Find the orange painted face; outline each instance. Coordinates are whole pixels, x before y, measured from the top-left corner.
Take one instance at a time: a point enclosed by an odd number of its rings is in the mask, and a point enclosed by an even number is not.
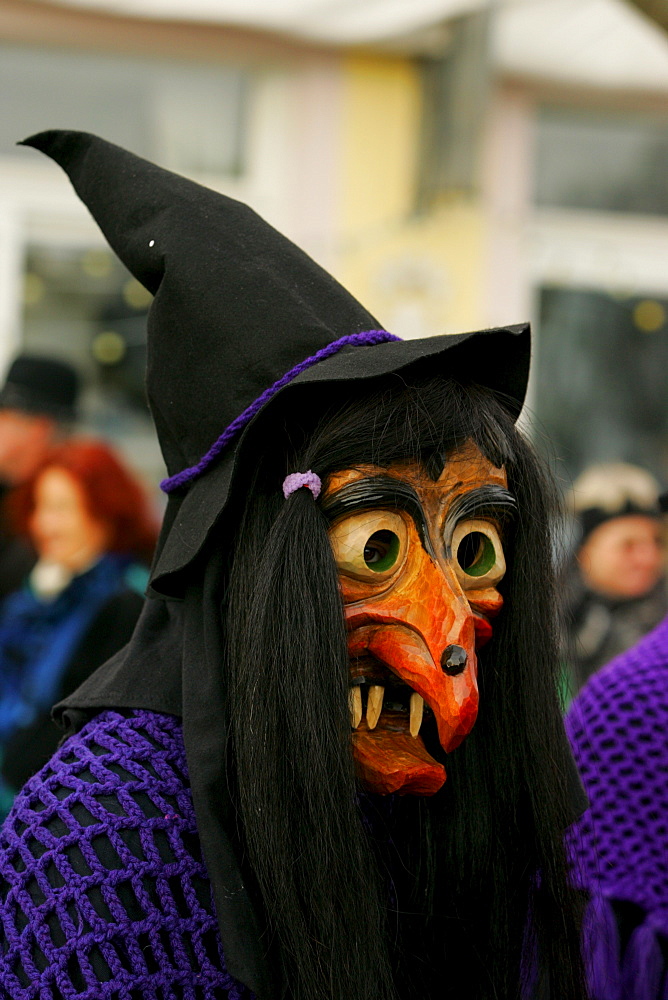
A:
[[[437,792],[446,779],[445,769],[428,752],[419,734],[424,712],[432,714],[440,745],[446,753],[457,747],[474,726],[478,705],[476,649],[491,637],[491,619],[501,610],[502,598],[497,588],[506,570],[502,544],[503,527],[513,515],[514,505],[503,469],[495,468],[471,442],[450,456],[438,481],[433,481],[418,463],[397,464],[387,469],[364,465],[331,476],[323,500],[323,510],[331,522],[330,540],[338,568],[348,631],[351,675],[350,704],[354,754],[359,777],[369,790],[385,795],[393,792],[428,795]]]

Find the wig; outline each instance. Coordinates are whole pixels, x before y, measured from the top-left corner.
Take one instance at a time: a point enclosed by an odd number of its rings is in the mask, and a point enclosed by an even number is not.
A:
[[[221,592],[226,682],[229,693],[229,771],[239,819],[239,834],[268,924],[266,946],[279,972],[279,996],[302,1000],[406,1000],[442,997],[508,1000],[544,995],[573,1000],[584,997],[579,951],[578,900],[568,887],[562,841],[564,829],[574,817],[568,786],[569,764],[557,693],[557,664],[550,522],[555,507],[551,483],[499,397],[474,384],[395,375],[389,387],[337,401],[304,394],[298,416],[262,429],[262,462],[240,470],[245,495],[237,497],[235,531]],[[284,500],[280,486],[286,474],[311,469],[324,481],[334,472],[369,463],[385,468],[398,461],[418,461],[435,480],[452,452],[471,439],[495,465],[504,465],[519,509],[511,535],[505,539],[508,573],[500,587],[506,603],[491,640],[479,653],[480,715],[471,735],[447,758],[434,737],[427,748],[447,766],[447,784],[434,798],[377,796],[359,792],[354,777],[348,704],[349,667],[342,602],[322,504],[303,488]]]
[[[16,531],[28,535],[30,519],[34,509],[35,485],[40,476],[49,468],[59,468],[68,473],[81,489],[90,515],[108,528],[109,536],[107,551],[126,553],[149,565],[153,554],[157,537],[156,524],[145,492],[137,479],[105,443],[84,439],[71,439],[51,449],[29,481],[16,490],[11,500],[11,516]]]

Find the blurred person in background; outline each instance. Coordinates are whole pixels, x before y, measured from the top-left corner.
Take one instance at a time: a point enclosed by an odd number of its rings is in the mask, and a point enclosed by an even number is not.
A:
[[[664,529],[657,481],[644,469],[623,463],[591,465],[573,483],[573,509],[580,533],[577,549],[567,572],[566,637],[566,656],[574,689],[578,691],[591,675],[618,654],[629,648],[658,623],[668,610],[665,574]]]
[[[79,381],[76,371],[68,363],[48,357],[20,354],[11,364],[0,392],[0,598],[17,589],[36,561],[36,555],[27,538],[18,536],[11,530],[6,509],[8,496],[14,488],[31,478],[49,450],[66,433],[68,426],[75,420]]]
[[[14,493],[10,510],[16,530],[29,536],[38,560],[21,589],[5,598],[0,607],[0,745],[5,812],[11,802],[12,793],[48,760],[59,740],[59,732],[49,716],[52,704],[69,693],[129,640],[140,612],[157,533],[148,502],[138,482],[106,445],[94,441],[73,439],[50,450],[31,479]]]

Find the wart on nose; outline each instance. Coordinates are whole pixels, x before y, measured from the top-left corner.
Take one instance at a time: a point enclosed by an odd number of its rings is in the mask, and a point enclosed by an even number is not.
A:
[[[444,651],[441,658],[441,666],[445,673],[452,676],[455,676],[463,672],[467,663],[467,653],[460,645],[449,645]]]

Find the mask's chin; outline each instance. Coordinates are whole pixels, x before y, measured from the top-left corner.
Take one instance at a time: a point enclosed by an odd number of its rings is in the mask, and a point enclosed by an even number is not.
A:
[[[383,730],[370,731],[363,722],[353,736],[353,751],[358,778],[366,790],[383,795],[395,793],[429,796],[437,793],[446,781],[446,769],[429,755],[420,736],[413,738],[410,734]]]
[[[423,721],[423,713],[429,711],[422,698],[383,666],[369,657],[351,660],[351,679],[350,700],[353,752],[358,778],[366,790],[382,795],[393,794],[433,795],[442,787],[446,779],[446,769],[428,753],[419,731]]]

